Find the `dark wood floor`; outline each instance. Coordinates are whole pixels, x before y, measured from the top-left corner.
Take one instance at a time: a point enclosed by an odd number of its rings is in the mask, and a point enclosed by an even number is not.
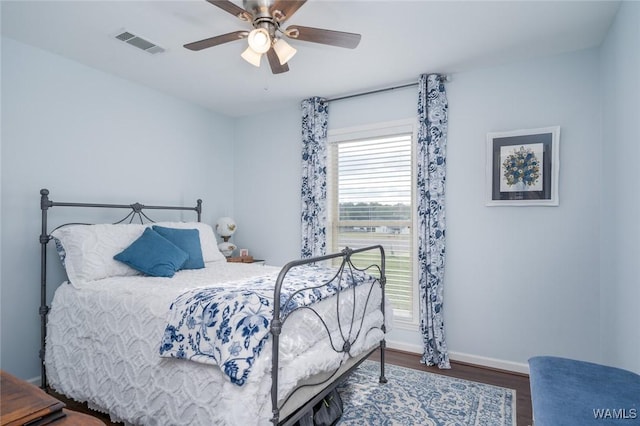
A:
[[[517,425],[522,426],[532,425],[532,412],[531,399],[528,376],[523,374],[509,372],[452,361],[450,370],[441,370],[436,367],[428,367],[420,363],[420,355],[395,350],[387,349],[385,353],[385,359],[386,363],[392,364],[414,369],[435,373],[512,389],[516,390],[516,407]],[[87,408],[86,404],[81,404],[53,392],[49,392],[56,397],[66,403],[68,409],[87,413],[99,418],[108,426],[120,426],[123,424],[110,422],[108,416],[93,411]],[[379,361],[379,352],[377,351],[370,357]]]

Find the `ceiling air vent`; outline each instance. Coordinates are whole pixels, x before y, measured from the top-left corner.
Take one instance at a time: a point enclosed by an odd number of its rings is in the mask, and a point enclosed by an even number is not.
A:
[[[138,36],[127,31],[125,31],[115,36],[116,39],[120,40],[138,48],[152,54],[160,53],[166,51],[163,48]]]

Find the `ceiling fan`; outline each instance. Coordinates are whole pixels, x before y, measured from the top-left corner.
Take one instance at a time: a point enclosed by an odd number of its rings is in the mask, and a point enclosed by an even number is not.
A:
[[[238,6],[229,0],[205,0],[210,3],[246,22],[253,26],[253,30],[241,30],[185,44],[184,47],[193,51],[197,51],[236,40],[247,38],[249,46],[241,55],[244,59],[258,68],[262,57],[265,52],[272,71],[275,75],[289,70],[287,63],[296,53],[296,49],[289,45],[282,36],[292,39],[317,43],[353,49],[359,44],[361,38],[359,34],[293,25],[282,30],[281,26],[308,0],[243,0],[243,8]]]

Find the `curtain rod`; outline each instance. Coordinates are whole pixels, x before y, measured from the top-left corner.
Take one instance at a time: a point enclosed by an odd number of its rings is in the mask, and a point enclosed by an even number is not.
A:
[[[325,99],[325,102],[331,102],[343,100],[361,96],[395,90],[404,88],[409,87],[416,86],[420,83],[417,81],[413,82],[407,83],[385,88],[378,89],[347,95],[329,99]],[[440,75],[442,76],[445,82],[450,81],[450,77],[445,74]]]

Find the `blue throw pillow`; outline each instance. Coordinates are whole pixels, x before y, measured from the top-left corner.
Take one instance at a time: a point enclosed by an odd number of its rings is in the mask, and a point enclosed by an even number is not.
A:
[[[197,229],[186,229],[170,228],[154,225],[152,229],[187,253],[190,256],[181,269],[200,269],[205,267],[204,263],[199,232]]]
[[[142,235],[128,247],[120,253],[114,256],[114,259],[120,261],[141,272],[147,275],[157,277],[171,277],[182,267],[189,257],[187,253],[150,228],[146,228]]]

